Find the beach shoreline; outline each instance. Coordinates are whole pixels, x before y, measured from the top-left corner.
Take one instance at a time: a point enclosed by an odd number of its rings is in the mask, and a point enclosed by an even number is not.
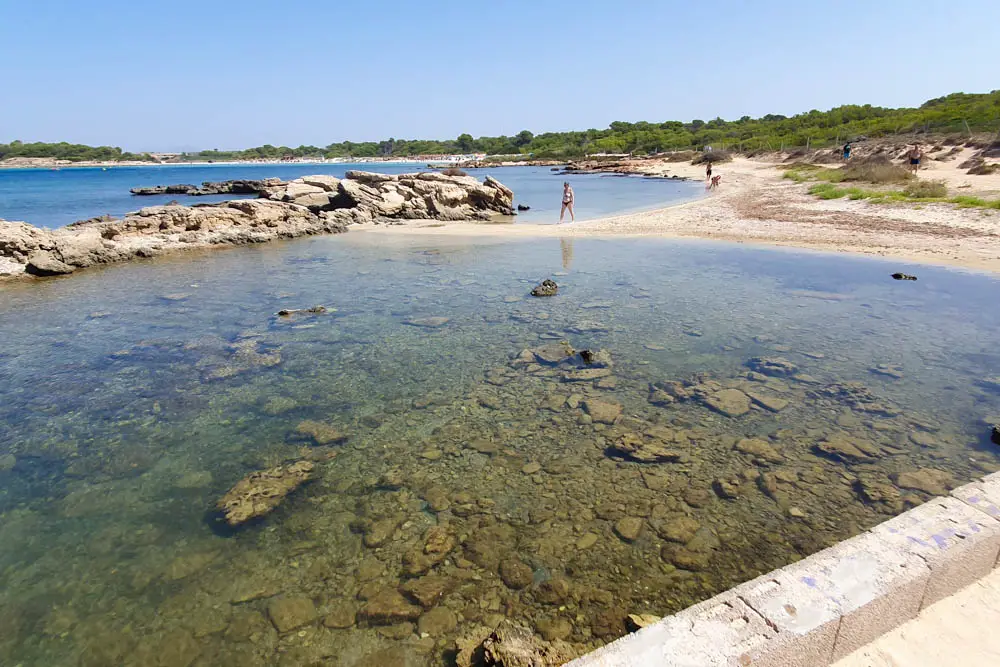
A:
[[[1000,274],[1000,213],[992,210],[960,208],[953,204],[878,204],[847,199],[821,200],[807,193],[808,186],[782,178],[782,163],[738,158],[715,166],[715,173],[723,175],[722,187],[696,199],[661,208],[579,222],[559,224],[495,224],[416,221],[403,226],[384,227],[366,226],[351,229],[381,234],[411,234],[429,237],[458,235],[473,236],[593,238],[651,237],[732,242],[756,246],[852,254],[903,262],[962,268]],[[930,164],[920,178],[945,180],[949,186],[969,194],[1000,194],[1000,175],[969,176],[956,169],[956,162]],[[668,172],[690,179],[699,179],[705,170],[701,165],[644,162],[642,175],[657,176]]]

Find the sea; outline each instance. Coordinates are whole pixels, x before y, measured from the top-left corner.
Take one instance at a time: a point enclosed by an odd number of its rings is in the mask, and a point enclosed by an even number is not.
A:
[[[105,215],[119,216],[146,206],[160,205],[172,201],[188,204],[239,198],[232,195],[192,197],[175,195],[137,196],[129,194],[132,187],[186,183],[199,186],[202,182],[275,177],[288,180],[308,175],[325,174],[342,177],[347,170],[354,169],[396,174],[426,171],[426,164],[365,163],[168,165],[97,167],[64,167],[57,169],[0,169],[0,219],[25,222],[47,228],[58,228],[79,220]],[[504,167],[493,169],[464,170],[481,181],[488,173],[515,191],[515,205],[526,205],[531,209],[519,213],[515,221],[529,223],[558,223],[563,181],[569,181],[575,191],[577,220],[585,220],[656,208],[699,196],[705,192],[700,185],[680,180],[634,176],[587,174],[563,176],[548,167]]]
[[[877,259],[693,240],[421,236],[354,231],[343,234],[185,253],[85,270],[67,277],[0,285],[0,664],[33,667],[468,666],[471,652],[499,623],[515,623],[566,660],[626,634],[629,614],[668,615],[854,535],[964,483],[1000,469],[1000,446],[990,441],[990,424],[1000,422],[999,280],[993,275]],[[128,187],[160,183],[306,174],[317,168],[262,166],[1,172],[3,215],[49,225],[137,207]],[[691,195],[690,184],[574,175],[581,211],[600,196],[605,211],[628,210]],[[537,211],[555,212],[562,178],[544,170],[511,168],[495,173]],[[261,486],[307,463],[309,479],[257,519],[235,526],[224,520],[225,499],[268,503],[275,489]],[[556,296],[532,297],[532,288],[546,278],[559,284]],[[916,275],[917,281],[894,281],[896,271]]]

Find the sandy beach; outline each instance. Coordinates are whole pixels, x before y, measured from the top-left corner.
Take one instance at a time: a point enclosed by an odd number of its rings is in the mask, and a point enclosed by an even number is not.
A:
[[[543,236],[567,237],[588,236],[648,236],[703,239],[852,253],[924,263],[955,266],[1000,273],[1000,211],[938,203],[882,204],[844,199],[822,200],[807,193],[808,185],[784,179],[782,163],[745,158],[715,165],[714,173],[723,175],[721,187],[693,201],[661,209],[582,222],[559,224],[502,224],[418,222],[401,226],[352,228],[380,234]],[[945,181],[951,194],[965,194],[994,199],[1000,196],[1000,173],[970,176],[957,166],[976,151],[967,148],[947,163],[927,159],[919,174],[920,179]],[[684,163],[643,161],[640,168],[644,174],[703,179],[704,166]]]

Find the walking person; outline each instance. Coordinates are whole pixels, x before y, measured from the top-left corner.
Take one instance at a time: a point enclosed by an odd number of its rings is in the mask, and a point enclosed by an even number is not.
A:
[[[706,164],[706,191],[711,187],[712,175],[712,164],[709,160]]]
[[[914,144],[908,152],[907,154],[909,159],[909,168],[915,176],[919,169],[922,156],[922,151],[919,144]]]
[[[574,210],[575,196],[573,190],[568,182],[564,182],[562,199],[562,203],[559,222],[562,224],[565,212],[568,208],[571,218],[571,222],[575,222],[575,215]]]
[[[851,143],[847,142],[843,148],[843,158],[844,162],[848,162],[850,158],[851,148]]]

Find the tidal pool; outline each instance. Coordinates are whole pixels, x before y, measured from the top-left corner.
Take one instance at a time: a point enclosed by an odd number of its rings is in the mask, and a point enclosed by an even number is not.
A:
[[[569,652],[581,653],[625,633],[627,614],[665,615],[843,539],[1000,465],[986,424],[1000,412],[999,283],[993,276],[862,259],[704,243],[646,240],[447,240],[356,233],[170,257],[33,284],[0,286],[0,660],[4,665],[464,665],[464,651],[507,616]],[[305,458],[315,463],[314,478],[264,519],[233,531],[217,520],[215,502],[249,472]],[[558,296],[532,299],[528,292],[545,277],[560,283]],[[277,317],[278,310],[317,306],[328,312]],[[891,280],[896,269],[918,275],[916,283]],[[594,351],[589,365],[569,351]]]

